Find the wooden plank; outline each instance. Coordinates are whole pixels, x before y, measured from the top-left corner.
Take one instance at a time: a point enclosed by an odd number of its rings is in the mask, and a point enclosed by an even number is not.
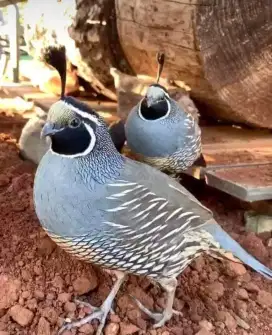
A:
[[[59,99],[59,97],[53,94],[46,93],[42,92],[37,88],[28,82],[25,82],[20,84],[6,84],[1,87],[5,94],[15,96],[19,96],[23,98],[28,101],[34,101],[39,105],[43,106],[45,110],[49,109],[51,105]],[[92,108],[96,110],[106,111],[111,112],[116,112],[117,108],[117,103],[109,101],[101,101],[85,98],[87,97],[80,97],[80,96],[75,98],[87,104]]]
[[[236,127],[226,126],[208,126],[201,128],[202,132],[202,152],[208,168],[218,166],[236,166],[251,165],[272,163],[272,139],[271,132],[266,130],[256,130],[244,129]]]
[[[232,167],[217,169],[210,171],[205,171],[205,179],[207,184],[222,191],[242,200],[250,202],[255,201],[265,200],[272,199],[272,164],[263,165],[242,167]]]
[[[267,164],[272,163],[272,145],[270,148],[260,147],[255,148],[251,147],[245,150],[233,150],[217,152],[208,152],[203,149],[203,155],[208,169],[209,168],[219,167],[226,166],[244,166],[260,164]]]
[[[218,144],[218,148],[226,149],[231,148],[247,148],[249,144],[253,143],[258,145],[258,143],[262,143],[262,141],[271,141],[271,131],[267,130],[245,129],[245,128],[230,126],[215,126],[206,126],[202,127],[202,140],[208,150],[214,148],[214,144]]]
[[[23,98],[26,100],[30,100],[31,96],[31,95],[41,93],[40,90],[33,86],[31,83],[27,82],[22,82],[24,83],[16,84],[9,84],[5,83],[5,85],[2,85],[1,89],[7,94],[15,97],[18,96]]]

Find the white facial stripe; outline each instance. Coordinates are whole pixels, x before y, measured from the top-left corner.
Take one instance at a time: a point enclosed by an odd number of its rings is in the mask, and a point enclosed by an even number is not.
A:
[[[84,152],[72,155],[68,155],[60,154],[57,153],[52,150],[52,145],[51,143],[50,148],[49,150],[55,155],[64,157],[69,158],[75,158],[82,157],[89,154],[93,149],[95,145],[96,141],[96,137],[93,130],[88,124],[84,123],[84,124],[90,135],[91,139],[90,143],[86,150]]]
[[[169,100],[170,98],[169,94],[165,91],[164,92],[167,98],[168,96]]]
[[[163,92],[166,97],[170,98],[170,97],[167,91],[164,89],[160,87],[155,87],[157,88]]]
[[[94,116],[86,112],[84,112],[80,110],[72,105],[66,102],[63,102],[68,108],[72,110],[76,113],[84,118],[88,119],[93,122],[99,126],[101,125],[101,124],[98,119]]]

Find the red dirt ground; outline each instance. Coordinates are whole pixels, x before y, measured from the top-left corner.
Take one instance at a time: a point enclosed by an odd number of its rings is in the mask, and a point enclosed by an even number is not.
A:
[[[0,335],[45,335],[56,334],[65,318],[83,317],[87,311],[76,307],[73,301],[73,296],[83,293],[92,304],[99,306],[108,293],[112,284],[110,276],[99,269],[75,260],[57,247],[43,232],[35,215],[32,199],[32,189],[35,166],[19,159],[16,144],[22,123],[7,117],[0,125],[0,238],[1,242],[0,257]],[[155,330],[151,328],[152,322],[136,308],[128,294],[132,294],[139,298],[143,304],[149,308],[159,311],[164,303],[163,292],[159,287],[155,287],[146,280],[131,276],[119,293],[114,307],[116,314],[109,317],[104,335],[128,335],[132,334],[167,335],[210,335],[214,334],[261,335],[272,335],[272,284],[243,266],[226,260],[222,261],[206,257],[200,257],[178,278],[179,282],[174,307],[182,312],[183,316],[174,316],[164,328]],[[271,268],[272,244],[271,234],[263,234],[260,238],[253,234],[245,233],[243,225],[243,211],[236,202],[211,189],[198,186],[197,196],[213,211],[220,224],[249,251]],[[92,324],[63,334],[93,334],[98,324]]]

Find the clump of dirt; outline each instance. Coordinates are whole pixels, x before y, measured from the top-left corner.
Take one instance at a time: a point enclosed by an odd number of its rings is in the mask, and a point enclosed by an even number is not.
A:
[[[15,135],[11,133],[11,128],[0,129],[0,154],[0,237],[1,241],[0,256],[0,335],[55,335],[65,319],[81,318],[89,312],[87,308],[75,306],[73,297],[81,295],[94,305],[99,306],[108,294],[112,285],[111,276],[97,268],[74,259],[59,248],[49,239],[41,228],[35,215],[32,197],[33,179],[36,167],[18,157]],[[178,278],[179,285],[176,294],[174,306],[181,315],[175,315],[162,329],[152,329],[150,319],[136,307],[129,294],[135,295],[146,307],[161,312],[165,302],[165,294],[159,287],[152,284],[145,278],[130,277],[119,293],[114,306],[115,314],[110,315],[105,330],[105,335],[124,335],[137,334],[160,335],[208,335],[217,334],[228,335],[232,334],[243,335],[272,335],[272,288],[270,283],[259,275],[247,269],[243,265],[234,263],[227,260],[222,261],[208,257],[199,257]],[[254,234],[245,234],[242,209],[232,205],[214,190],[204,187],[198,190],[198,196],[204,204],[214,211],[216,219],[233,237],[247,247],[267,264],[272,255],[272,248],[268,246],[271,237],[267,236],[262,239]],[[65,332],[64,335],[94,334],[98,322],[91,325],[85,325],[80,328]],[[265,246],[261,250],[252,248],[258,242]]]

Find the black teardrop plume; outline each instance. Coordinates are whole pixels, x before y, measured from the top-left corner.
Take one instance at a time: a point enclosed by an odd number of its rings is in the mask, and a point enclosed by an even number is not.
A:
[[[157,55],[157,64],[158,62],[157,77],[156,82],[158,83],[160,79],[161,74],[163,70],[165,59],[165,54],[161,52],[158,52]]]
[[[46,48],[45,49],[43,55],[44,61],[53,67],[57,70],[60,76],[61,82],[61,98],[63,98],[65,94],[66,78],[67,63],[66,56],[66,50],[65,46],[50,46]]]

